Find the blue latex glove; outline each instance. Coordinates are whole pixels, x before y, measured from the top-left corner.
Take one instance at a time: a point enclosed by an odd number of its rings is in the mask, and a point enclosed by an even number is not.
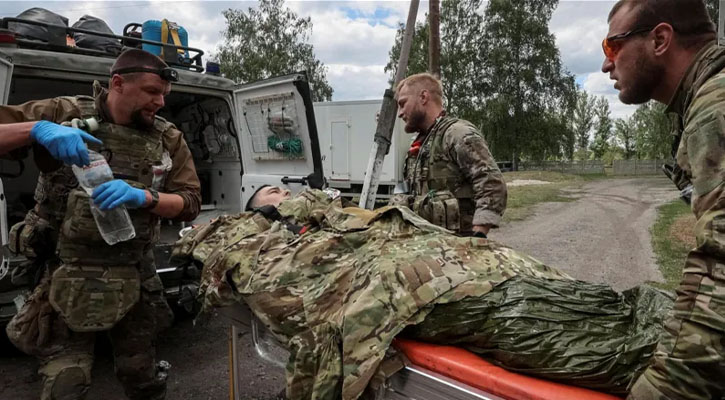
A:
[[[129,208],[138,208],[143,206],[146,201],[146,194],[144,190],[135,188],[124,181],[116,179],[111,181],[106,182],[96,187],[92,193],[92,198],[95,204],[103,211],[115,208],[121,205],[125,205]]]
[[[62,161],[67,164],[74,164],[78,166],[84,166],[89,164],[88,150],[83,140],[93,143],[102,144],[100,140],[85,132],[79,129],[60,125],[49,121],[38,121],[32,128],[30,132],[32,138],[47,149],[53,157]]]

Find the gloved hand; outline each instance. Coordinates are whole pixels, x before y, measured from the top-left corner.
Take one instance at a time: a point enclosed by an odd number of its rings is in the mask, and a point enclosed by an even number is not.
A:
[[[95,204],[103,211],[115,208],[121,205],[124,205],[130,208],[138,208],[143,206],[146,201],[146,194],[144,190],[134,188],[124,181],[116,179],[102,184],[95,188],[92,193],[92,198]]]
[[[79,129],[60,125],[49,121],[38,121],[32,128],[30,133],[32,138],[47,149],[53,157],[62,161],[67,164],[74,164],[78,166],[84,166],[89,164],[88,150],[83,140],[98,144],[103,144],[100,140],[85,132]]]

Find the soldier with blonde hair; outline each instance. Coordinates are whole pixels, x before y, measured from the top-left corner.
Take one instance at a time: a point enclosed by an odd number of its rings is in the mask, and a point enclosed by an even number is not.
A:
[[[483,135],[470,122],[447,116],[443,104],[443,96],[441,82],[429,73],[414,74],[400,82],[396,89],[396,98],[399,109],[399,117],[404,120],[406,133],[418,133],[407,154],[405,164],[405,180],[409,187],[408,195],[395,197],[391,203],[407,206],[432,223],[465,235],[477,234],[486,236],[491,228],[497,227],[506,207],[507,191],[503,177],[489,150]]]

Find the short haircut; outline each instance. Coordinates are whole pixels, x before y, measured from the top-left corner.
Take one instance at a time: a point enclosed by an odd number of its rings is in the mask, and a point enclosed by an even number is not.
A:
[[[666,23],[672,26],[676,33],[675,38],[683,47],[687,48],[716,39],[716,27],[709,15],[704,0],[619,0],[613,7],[608,17],[609,22],[620,9],[626,6],[637,15],[631,29],[653,27],[660,23]]]
[[[253,194],[248,201],[245,206],[245,211],[253,211],[254,209],[259,207],[260,206],[256,204],[256,198],[260,191],[265,188],[271,186],[271,185],[266,184],[261,186],[253,193]]]
[[[443,101],[442,85],[440,80],[431,74],[429,73],[418,73],[410,76],[401,81],[396,88],[396,92],[399,92],[405,85],[418,92],[426,90],[430,93],[432,98],[437,104],[442,105]]]
[[[157,70],[162,70],[169,67],[161,58],[149,52],[139,49],[128,49],[122,53],[116,60],[110,70],[112,77],[115,71],[128,68],[149,68]],[[136,76],[138,73],[123,74],[125,75],[132,76]]]

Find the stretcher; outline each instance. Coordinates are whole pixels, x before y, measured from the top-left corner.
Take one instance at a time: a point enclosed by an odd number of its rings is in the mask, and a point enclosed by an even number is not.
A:
[[[458,347],[436,345],[397,338],[392,345],[405,356],[408,365],[388,378],[374,400],[622,400],[618,397],[587,389],[565,385],[512,372],[494,365],[473,353]],[[230,399],[240,400],[245,398],[244,390],[245,374],[241,367],[238,339],[242,332],[251,332],[253,344],[259,357],[283,369],[289,354],[251,313],[247,306],[242,304],[220,310],[220,314],[231,320],[230,339]]]
[[[384,399],[482,399],[533,400],[620,400],[619,397],[583,388],[570,386],[511,372],[490,363],[473,353],[458,347],[437,345],[396,338],[394,346],[403,353],[410,363],[406,368],[390,378]]]

